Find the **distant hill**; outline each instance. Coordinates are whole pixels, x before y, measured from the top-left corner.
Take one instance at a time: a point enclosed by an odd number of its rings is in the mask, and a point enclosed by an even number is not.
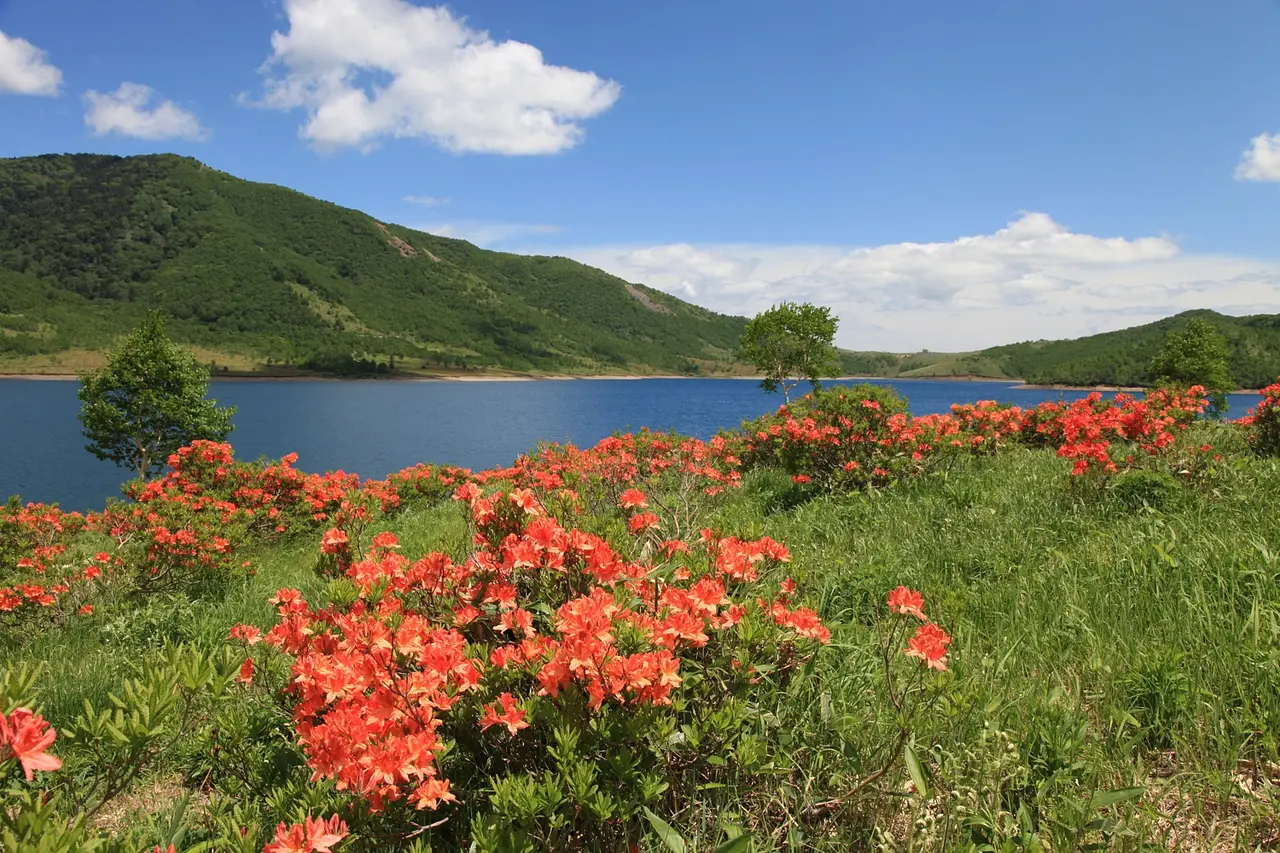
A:
[[[111,344],[154,306],[171,314],[170,333],[223,371],[284,373],[459,372],[472,370],[579,374],[640,373],[722,374],[747,372],[735,355],[745,318],[720,315],[568,259],[507,254],[412,230],[281,187],[245,181],[178,155],[120,157],[85,154],[0,159],[0,372],[66,373],[98,365]],[[1240,388],[1269,384],[1280,374],[1280,314],[1236,318],[1199,310],[1145,325],[1075,340],[1026,342],[966,353],[841,352],[847,374],[907,378],[966,376],[1019,379],[1037,384],[1142,385],[1150,381],[1145,369],[1169,330],[1191,315],[1212,320],[1228,339],[1231,375]]]
[[[1146,369],[1169,333],[1193,317],[1202,317],[1217,326],[1228,342],[1230,375],[1238,388],[1255,388],[1272,383],[1280,374],[1280,314],[1233,317],[1206,310],[1190,311],[1149,324],[1071,340],[1023,342],[966,353],[930,353],[896,354],[876,352],[847,352],[842,354],[843,367],[849,374],[909,378],[968,376],[1019,379],[1032,384],[1143,386],[1152,382]]]
[[[103,351],[153,306],[172,314],[170,334],[224,369],[344,372],[403,370],[441,371],[475,369],[554,373],[705,373],[737,370],[736,348],[745,320],[712,312],[565,258],[524,256],[483,250],[468,243],[414,231],[277,186],[248,182],[180,156],[49,155],[0,161],[0,372],[69,372],[101,362]]]

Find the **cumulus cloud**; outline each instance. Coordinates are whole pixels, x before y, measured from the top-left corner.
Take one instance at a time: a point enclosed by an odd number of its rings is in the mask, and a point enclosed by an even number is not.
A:
[[[105,93],[90,90],[84,95],[87,103],[85,122],[96,136],[114,133],[126,136],[150,140],[181,138],[197,140],[206,138],[207,134],[194,114],[183,109],[170,100],[162,100],[152,105],[159,95],[150,87],[142,84],[126,82],[113,92]]]
[[[402,200],[408,203],[430,207],[439,206],[448,203],[450,199],[431,196],[421,195],[406,195]]]
[[[490,247],[517,239],[526,239],[557,234],[563,230],[561,226],[546,224],[529,224],[468,220],[458,222],[429,224],[412,226],[417,230],[440,236],[466,240],[476,245]]]
[[[477,152],[510,155],[552,154],[572,148],[583,139],[582,121],[606,111],[619,98],[620,86],[589,72],[547,64],[538,48],[516,41],[495,42],[487,32],[473,30],[445,7],[420,7],[404,0],[283,0],[289,31],[272,34],[273,51],[262,71],[268,76],[258,105],[285,110],[305,108],[308,118],[299,133],[320,149],[355,147],[367,150],[385,137],[425,138],[454,153]]]
[[[62,74],[59,69],[48,62],[46,53],[25,39],[7,35],[0,30],[0,91],[19,94],[53,96],[58,94],[62,81]]]
[[[1250,148],[1244,152],[1235,172],[1235,178],[1239,180],[1260,181],[1280,181],[1280,133],[1274,134],[1262,133],[1252,139]]]
[[[838,344],[855,349],[962,351],[1024,340],[1071,337],[1125,327],[1193,308],[1211,308],[1229,313],[1271,313],[1280,309],[1280,261],[1184,254],[1168,237],[1102,237],[1072,232],[1043,213],[1025,213],[991,233],[936,243],[899,243],[850,249],[836,246],[694,245],[583,247],[559,251],[628,280],[641,282],[718,311],[749,316],[787,299],[830,305],[841,321]]]

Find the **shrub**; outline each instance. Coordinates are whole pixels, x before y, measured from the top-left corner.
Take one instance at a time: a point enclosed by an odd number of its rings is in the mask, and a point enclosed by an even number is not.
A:
[[[747,699],[786,682],[830,635],[812,611],[789,604],[789,586],[769,593],[771,570],[789,557],[772,539],[747,542],[706,533],[698,551],[678,541],[655,563],[637,563],[603,538],[560,524],[527,489],[486,495],[473,485],[460,488],[457,498],[467,502],[477,549],[461,564],[438,552],[413,561],[399,554],[396,537],[380,532],[367,553],[345,566],[360,595],[347,609],[314,609],[295,591],[282,589],[275,599],[281,621],[266,634],[266,646],[292,658],[288,690],[300,744],[316,777],[365,800],[386,826],[408,826],[411,813],[458,800],[460,813],[437,835],[442,841],[467,831],[479,850],[614,848],[643,834],[643,808],[688,795],[700,785],[762,770]],[[645,495],[635,490],[622,501],[642,524],[627,524],[637,541],[660,532]]]
[[[907,403],[890,388],[864,384],[852,386],[836,386],[812,392],[771,415],[743,423],[743,468],[769,466],[784,469],[797,483],[811,484],[814,489],[847,490],[888,483],[899,472],[922,460],[930,447],[920,449],[920,433],[907,413]]]
[[[1255,452],[1263,456],[1280,456],[1280,381],[1261,390],[1263,398],[1252,412],[1241,421],[1249,428],[1249,441]]]

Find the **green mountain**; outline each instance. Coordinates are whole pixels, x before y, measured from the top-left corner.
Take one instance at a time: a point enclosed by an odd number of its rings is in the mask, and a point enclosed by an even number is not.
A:
[[[844,369],[850,374],[910,378],[965,376],[1018,379],[1034,384],[1143,386],[1149,384],[1148,366],[1169,333],[1193,317],[1201,317],[1215,324],[1227,340],[1230,376],[1239,388],[1257,388],[1274,382],[1280,374],[1280,314],[1234,317],[1199,309],[1128,329],[1069,340],[1024,342],[965,353],[928,353],[898,354],[874,352],[849,352],[842,355]]]
[[[474,370],[544,373],[742,373],[735,354],[745,319],[720,315],[565,258],[524,256],[483,250],[463,241],[416,232],[282,187],[245,181],[179,156],[48,155],[0,160],[0,372],[68,373],[101,363],[104,351],[154,306],[169,313],[169,333],[221,369],[242,372],[386,372],[433,373]],[[1115,332],[1072,340],[1026,342],[966,353],[841,352],[847,374],[907,378],[970,376],[1019,379],[1037,384],[1140,385],[1148,382],[1147,367],[1168,331],[1192,315],[1213,321],[1228,339],[1231,376],[1240,387],[1258,387],[1280,376],[1280,315],[1233,317],[1200,310]]]
[[[505,254],[398,226],[282,187],[249,182],[176,155],[139,156],[51,155],[0,160],[0,372],[67,372],[95,364],[117,336],[136,325],[145,310],[156,306],[171,315],[170,334],[222,368],[329,371],[486,369],[552,373],[700,373],[738,370],[734,355],[744,320],[711,312],[565,258]]]

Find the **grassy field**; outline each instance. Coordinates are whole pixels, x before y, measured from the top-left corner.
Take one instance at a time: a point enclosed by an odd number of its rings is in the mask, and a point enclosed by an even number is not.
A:
[[[790,472],[760,464],[746,471],[739,487],[714,496],[676,491],[689,501],[662,521],[692,544],[703,527],[746,541],[769,537],[790,549],[789,562],[765,564],[758,588],[776,590],[788,576],[797,583],[796,603],[812,607],[832,634],[809,658],[790,640],[778,644],[780,660],[799,655],[799,668],[759,666],[745,693],[709,689],[717,642],[682,654],[683,689],[708,704],[671,707],[684,728],[671,729],[635,712],[665,733],[653,754],[667,763],[667,793],[651,797],[622,835],[514,836],[472,849],[815,850],[1267,850],[1280,838],[1277,739],[1280,710],[1280,462],[1250,453],[1240,426],[1193,425],[1184,441],[1212,444],[1220,464],[1193,484],[1122,473],[1103,482],[1073,477],[1055,451],[1011,445],[995,454],[956,454],[879,489],[828,492],[797,483]],[[121,833],[136,850],[178,841],[174,849],[259,849],[277,820],[338,810],[358,831],[337,850],[448,849],[477,830],[448,824],[453,811],[509,802],[508,782],[485,781],[417,823],[402,823],[398,841],[376,834],[402,817],[364,814],[349,795],[309,780],[283,708],[270,694],[287,679],[279,661],[274,682],[269,662],[243,700],[192,715],[138,752],[115,747],[94,754],[137,761],[138,771],[123,789],[88,815],[89,827]],[[42,714],[61,732],[72,732],[85,704],[109,708],[126,680],[175,641],[225,669],[245,657],[227,649],[228,630],[240,622],[268,629],[277,619],[269,599],[279,588],[297,588],[309,601],[351,601],[352,591],[318,572],[317,530],[299,527],[267,542],[247,537],[234,556],[247,570],[150,597],[110,584],[93,598],[93,614],[0,627],[0,659],[11,674],[36,665]],[[373,517],[366,532],[391,531],[408,560],[438,550],[462,560],[476,531],[464,506],[448,499],[411,501],[401,512]],[[945,672],[926,671],[884,646],[886,593],[901,584],[923,592],[927,614],[953,637]],[[51,749],[66,759],[63,795],[74,801],[93,776],[83,724]],[[657,559],[622,527],[627,518],[601,505],[575,520],[638,559]],[[100,531],[78,534],[63,559],[79,565],[113,542]],[[742,706],[741,730],[717,740],[707,735],[720,695],[725,710]],[[236,845],[217,834],[227,822],[256,825],[263,834]],[[925,702],[898,712],[887,666],[902,697],[916,688]],[[547,766],[517,751],[500,759],[548,773]],[[547,718],[530,711],[533,727],[502,743],[511,751]],[[465,771],[446,756],[440,766],[462,787]],[[611,756],[579,747],[603,768]],[[650,485],[650,500],[679,501]]]

